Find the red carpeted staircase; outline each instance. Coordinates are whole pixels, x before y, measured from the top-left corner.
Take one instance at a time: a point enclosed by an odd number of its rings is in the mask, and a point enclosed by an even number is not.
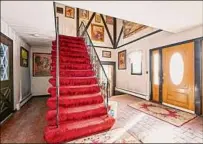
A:
[[[51,73],[53,77],[48,81],[53,85],[47,90],[51,95],[47,102],[49,109],[47,113],[46,118],[48,125],[45,129],[44,133],[44,137],[47,143],[58,143],[68,141],[82,137],[98,133],[110,129],[113,125],[115,121],[112,117],[107,114],[107,109],[105,106],[103,97],[101,93],[95,73],[92,68],[86,46],[83,39],[78,37],[72,37],[61,35],[59,36],[60,50],[60,86],[59,109],[59,126],[57,129],[56,122],[56,62],[56,41],[52,41],[52,69]]]

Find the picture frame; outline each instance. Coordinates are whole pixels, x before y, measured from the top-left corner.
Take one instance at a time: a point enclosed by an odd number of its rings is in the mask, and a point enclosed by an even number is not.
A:
[[[57,13],[62,14],[64,13],[64,9],[61,7],[56,7],[56,11]]]
[[[79,18],[89,20],[89,11],[88,10],[80,9],[79,10]]]
[[[106,17],[106,23],[112,25],[113,25],[113,17],[107,16]]]
[[[67,6],[65,6],[65,17],[71,18],[74,19],[75,17],[75,8]]]
[[[102,57],[107,58],[111,58],[111,51],[102,51]]]
[[[33,53],[33,63],[32,61],[33,65],[33,76],[36,77],[40,77],[51,76],[51,54],[49,53]]]
[[[119,70],[123,70],[127,68],[126,63],[126,50],[125,50],[118,52],[118,68]]]
[[[21,45],[20,50],[20,66],[23,67],[28,67],[29,65],[29,54],[28,50],[27,50],[23,47]]]
[[[147,26],[140,24],[124,20],[123,21],[123,38],[125,38],[129,37],[138,32],[146,28],[147,28]]]
[[[100,42],[104,42],[104,26],[99,25],[95,24],[91,24],[91,39],[94,41]]]
[[[95,22],[100,23],[101,23],[101,18],[100,14],[96,14],[95,17]]]

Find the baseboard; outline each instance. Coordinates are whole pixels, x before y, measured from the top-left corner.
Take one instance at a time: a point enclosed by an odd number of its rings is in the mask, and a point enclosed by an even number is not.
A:
[[[26,103],[32,98],[32,94],[30,92],[30,94],[26,96],[27,97],[23,99],[20,103],[20,107],[21,107]]]
[[[147,95],[135,92],[129,91],[130,90],[125,90],[120,88],[116,88],[114,89],[120,92],[121,92],[135,96],[140,98],[145,99],[147,98]]]
[[[11,114],[6,117],[0,124],[1,125],[9,119],[13,114],[12,112]]]
[[[162,104],[170,107],[184,111],[190,113],[195,114],[195,112],[190,110],[186,109],[176,106],[162,102]]]
[[[39,97],[49,97],[50,95],[51,94],[48,94],[44,95],[33,95],[32,97],[36,98]]]

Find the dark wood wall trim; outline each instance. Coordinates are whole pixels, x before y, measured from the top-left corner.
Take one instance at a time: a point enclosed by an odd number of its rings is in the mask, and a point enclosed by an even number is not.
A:
[[[82,35],[84,35],[85,31],[86,32],[90,25],[92,21],[95,16],[96,13],[94,12],[92,15],[85,28]]]
[[[162,60],[163,56],[162,53],[162,49],[159,49],[159,63],[160,61],[159,66],[159,102],[162,103],[163,95],[163,58]]]
[[[109,47],[101,46],[96,46],[94,45],[95,48],[100,48],[111,49],[115,49],[113,47]]]
[[[149,53],[149,73],[150,79],[149,77],[150,83],[150,92],[149,97],[150,95],[149,99],[150,101],[153,100],[153,79],[152,70],[153,72],[152,64],[152,60],[153,56],[152,58],[153,52],[153,50],[150,50]]]
[[[117,42],[116,44],[117,36],[117,22],[116,18],[113,18],[113,40],[114,44],[113,48],[116,49],[116,48],[117,44],[116,46]]]
[[[202,73],[201,75],[202,71],[201,70],[202,64],[201,60],[202,56],[202,44],[201,40],[195,40],[194,42],[194,46],[195,62],[195,112],[197,115],[201,115],[202,111],[202,96],[201,98],[202,92],[201,82],[202,80]]]
[[[78,34],[79,30],[79,8],[76,8],[76,32],[77,34],[75,35],[79,36],[79,32]]]
[[[113,80],[114,78],[113,85],[113,91],[112,95],[115,95],[116,79],[116,62],[108,61],[101,61],[101,64],[104,65],[113,65],[114,68],[113,73]]]
[[[123,32],[123,26],[120,31],[118,39],[116,43],[116,48],[117,48],[121,38],[121,36]]]
[[[164,30],[158,30],[156,31],[155,31],[151,33],[148,34],[136,39],[122,45],[117,47],[117,49],[130,44],[145,38],[155,34],[163,31]]]
[[[113,47],[114,45],[114,43],[111,35],[105,20],[102,14],[100,14],[102,20],[104,24],[104,26],[106,30],[112,45]]]

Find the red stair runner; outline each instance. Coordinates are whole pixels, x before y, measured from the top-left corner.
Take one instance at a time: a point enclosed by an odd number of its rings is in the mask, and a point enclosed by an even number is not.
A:
[[[68,141],[93,134],[108,130],[112,127],[115,121],[112,117],[107,114],[107,109],[105,106],[103,97],[101,94],[99,85],[94,72],[92,68],[86,46],[83,39],[78,37],[73,37],[61,35],[59,36],[60,48],[60,54],[59,52],[60,60],[60,86],[59,109],[59,128],[56,127],[56,41],[52,41],[52,68],[51,75],[53,76],[49,81],[52,86],[47,91],[52,95],[47,101],[47,105],[49,109],[46,115],[46,118],[48,125],[45,129],[44,133],[44,137],[47,143],[59,143]]]

